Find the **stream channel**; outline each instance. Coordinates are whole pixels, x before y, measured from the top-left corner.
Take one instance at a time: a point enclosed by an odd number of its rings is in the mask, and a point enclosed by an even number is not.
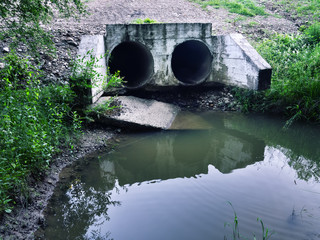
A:
[[[234,218],[237,214],[239,232],[242,239],[254,239],[254,233],[258,239],[262,239],[263,229],[259,217],[270,233],[274,232],[270,239],[292,240],[313,239],[320,239],[320,131],[319,127],[296,124],[283,131],[284,121],[273,117],[259,116],[248,116],[237,113],[220,113],[208,112],[197,115],[206,128],[197,130],[180,130],[134,133],[119,136],[113,150],[88,156],[62,172],[60,181],[46,210],[46,225],[35,234],[40,238],[51,239],[73,239],[160,240],[196,240],[233,239]]]

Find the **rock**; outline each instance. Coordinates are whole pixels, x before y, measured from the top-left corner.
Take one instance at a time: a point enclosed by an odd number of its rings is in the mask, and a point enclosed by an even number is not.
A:
[[[9,53],[10,51],[9,47],[4,47],[3,50],[4,53]]]
[[[68,37],[66,40],[68,44],[69,44],[76,47],[78,46],[78,43],[74,41],[76,40],[72,39],[74,38]]]
[[[130,127],[136,129],[169,129],[171,126],[175,118],[180,110],[180,108],[174,105],[161,102],[153,100],[148,100],[131,96],[120,96],[115,99],[117,100],[121,106],[121,110],[116,113],[109,112],[103,113],[99,113],[100,117],[95,120],[105,124],[111,125],[110,124],[117,126],[124,127]],[[103,106],[104,103],[110,99],[110,97],[101,97],[96,103],[91,106],[92,110],[93,109],[98,106]]]

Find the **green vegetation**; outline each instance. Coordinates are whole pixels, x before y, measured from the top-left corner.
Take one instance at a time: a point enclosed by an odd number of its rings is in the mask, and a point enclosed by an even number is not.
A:
[[[42,26],[50,21],[55,12],[67,17],[85,13],[85,7],[80,0],[25,0],[17,1],[5,0],[0,2],[0,40],[7,40],[10,44],[11,52],[4,55],[0,60],[0,217],[4,212],[9,213],[17,202],[21,204],[26,204],[28,200],[28,184],[31,179],[40,179],[48,167],[53,156],[64,148],[72,149],[75,138],[80,132],[81,124],[83,119],[76,110],[80,110],[82,115],[84,109],[91,101],[91,89],[96,82],[103,82],[105,88],[117,87],[122,84],[122,80],[119,76],[119,73],[112,75],[107,74],[108,81],[97,71],[99,59],[94,57],[89,51],[84,57],[77,58],[72,64],[73,70],[70,76],[70,84],[56,84],[45,85],[41,82],[42,72],[32,63],[27,60],[30,56],[26,57],[16,54],[15,49],[23,43],[29,50],[29,54],[35,55],[35,63],[40,51],[46,51],[54,53],[53,43],[51,39],[51,34],[45,31]],[[115,107],[111,104],[104,109]]]
[[[92,50],[87,52],[84,56],[79,56],[71,63],[72,69],[70,77],[70,83],[71,89],[73,89],[77,96],[76,101],[79,107],[85,107],[92,102],[92,98],[91,93],[91,88],[99,86],[99,89],[106,91],[106,90],[123,86],[123,78],[120,77],[120,71],[118,71],[112,75],[109,72],[109,68],[105,75],[101,74],[98,70],[100,67],[99,62],[106,54],[101,56],[97,58],[93,56]],[[95,93],[99,95],[99,92]]]
[[[290,126],[293,121],[300,119],[316,122],[320,122],[320,23],[315,23],[305,30],[303,33],[294,35],[284,35],[276,34],[270,39],[266,39],[258,46],[258,50],[263,57],[268,61],[273,68],[272,82],[270,90],[262,92],[257,92],[242,90],[236,90],[236,96],[243,106],[243,111],[273,112],[282,113],[290,117],[285,127]]]
[[[281,6],[286,12],[290,13],[291,17],[295,18],[300,17],[308,19],[309,21],[314,19],[315,20],[319,21],[320,11],[320,1],[318,0],[282,0],[280,1],[276,1],[276,4]]]
[[[0,2],[0,40],[9,41],[12,51],[0,59],[0,179],[0,215],[5,212],[9,213],[17,200],[22,204],[26,204],[28,197],[28,181],[31,177],[40,178],[44,171],[48,166],[53,155],[59,151],[59,147],[73,147],[71,135],[78,133],[81,123],[79,116],[73,109],[75,94],[69,85],[42,85],[41,80],[41,72],[25,58],[16,54],[14,50],[22,44],[28,47],[29,53],[37,57],[40,51],[55,53],[50,33],[44,31],[43,26],[51,20],[55,12],[67,17],[85,13],[85,7],[81,1],[77,0],[22,0],[18,1],[4,0]]]
[[[0,40],[10,39],[11,43],[11,48],[16,48],[20,43],[28,45],[31,54],[37,55],[40,50],[53,50],[53,43],[51,38],[51,34],[43,29],[43,24],[47,24],[52,18],[55,13],[67,17],[75,16],[78,14],[82,14],[86,13],[85,6],[82,1],[78,0],[22,0],[18,1],[6,0],[0,0]]]
[[[81,122],[76,112],[72,111],[71,104],[74,98],[74,94],[68,85],[57,85],[41,86],[39,79],[40,73],[26,60],[17,56],[14,52],[12,52],[0,60],[5,63],[5,67],[0,70],[1,79],[0,98],[0,166],[0,212],[10,212],[16,198],[27,199],[28,196],[27,189],[28,176],[32,175],[36,178],[40,177],[44,169],[48,167],[50,160],[54,154],[58,152],[58,146],[72,146],[72,142],[69,133],[78,132]]]
[[[263,7],[257,6],[257,4],[252,0],[188,0],[199,4],[202,8],[206,9],[209,5],[210,6],[214,8],[218,8],[222,7],[227,9],[231,12],[250,17],[258,15],[267,15]]]
[[[145,24],[158,23],[157,21],[149,18],[141,19],[139,18],[132,21],[133,24]]]
[[[227,226],[232,228],[232,235],[231,239],[234,240],[248,239],[248,238],[241,235],[240,233],[239,226],[239,222],[238,217],[234,208],[231,202],[228,201],[228,204],[232,207],[234,214],[234,220],[232,224],[228,223],[225,223],[225,227]],[[274,230],[270,233],[268,228],[265,228],[263,221],[259,218],[257,218],[257,223],[258,221],[261,225],[262,234],[262,240],[266,240],[270,239],[273,234],[275,234]],[[253,239],[256,240],[258,239],[254,233],[253,234]],[[224,236],[224,240],[228,240],[227,236]]]
[[[40,79],[41,73],[26,60],[12,52],[0,59],[5,65],[0,71],[0,139],[0,212],[10,212],[16,199],[28,199],[28,177],[40,178],[44,171],[48,166],[53,155],[60,151],[61,147],[73,148],[73,142],[74,138],[80,131],[82,121],[74,107],[79,107],[79,101],[88,101],[81,105],[82,109],[92,100],[88,97],[88,92],[92,86],[89,80],[93,78],[93,83],[102,80],[106,88],[117,87],[122,84],[122,78],[119,77],[119,73],[112,75],[107,74],[108,82],[97,72],[99,58],[93,57],[90,52],[74,61],[70,84],[64,85],[42,85]],[[104,106],[105,111],[116,108],[110,101],[109,105]],[[83,91],[74,91],[79,89]]]

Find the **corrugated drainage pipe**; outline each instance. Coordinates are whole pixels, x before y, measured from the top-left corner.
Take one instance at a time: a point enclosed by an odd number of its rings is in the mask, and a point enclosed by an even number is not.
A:
[[[108,63],[109,69],[111,74],[113,74],[119,70],[120,72],[120,76],[124,77],[125,86],[130,89],[134,89],[139,88],[146,84],[150,79],[154,71],[154,61],[152,55],[147,47],[142,44],[138,42],[130,41],[126,41],[128,42],[123,42],[116,46],[112,51],[109,58]]]
[[[175,76],[179,81],[183,85],[196,85],[202,83],[208,77],[211,72],[212,62],[213,58],[211,53],[209,49],[206,44],[200,41],[196,40],[188,40],[176,46],[172,54],[171,67],[173,72]]]

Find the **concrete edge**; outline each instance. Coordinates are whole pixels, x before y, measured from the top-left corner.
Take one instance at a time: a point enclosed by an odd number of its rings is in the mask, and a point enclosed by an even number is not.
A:
[[[103,83],[106,79],[107,75],[107,68],[106,64],[105,53],[104,36],[102,35],[86,35],[82,36],[81,41],[79,45],[77,56],[84,57],[87,59],[91,56],[87,55],[88,51],[92,51],[91,55],[99,60],[95,67],[94,66],[94,71],[95,71],[101,75],[102,76],[98,79],[87,79],[91,81],[92,87],[90,93],[91,103],[95,103],[103,94]]]
[[[246,61],[248,61],[255,65],[258,71],[258,84],[256,84],[256,88],[252,90],[262,90],[270,88],[271,82],[272,67],[270,65],[253,47],[242,34],[236,33],[232,33],[234,34],[229,34],[230,37],[234,42],[242,51],[246,59]]]

